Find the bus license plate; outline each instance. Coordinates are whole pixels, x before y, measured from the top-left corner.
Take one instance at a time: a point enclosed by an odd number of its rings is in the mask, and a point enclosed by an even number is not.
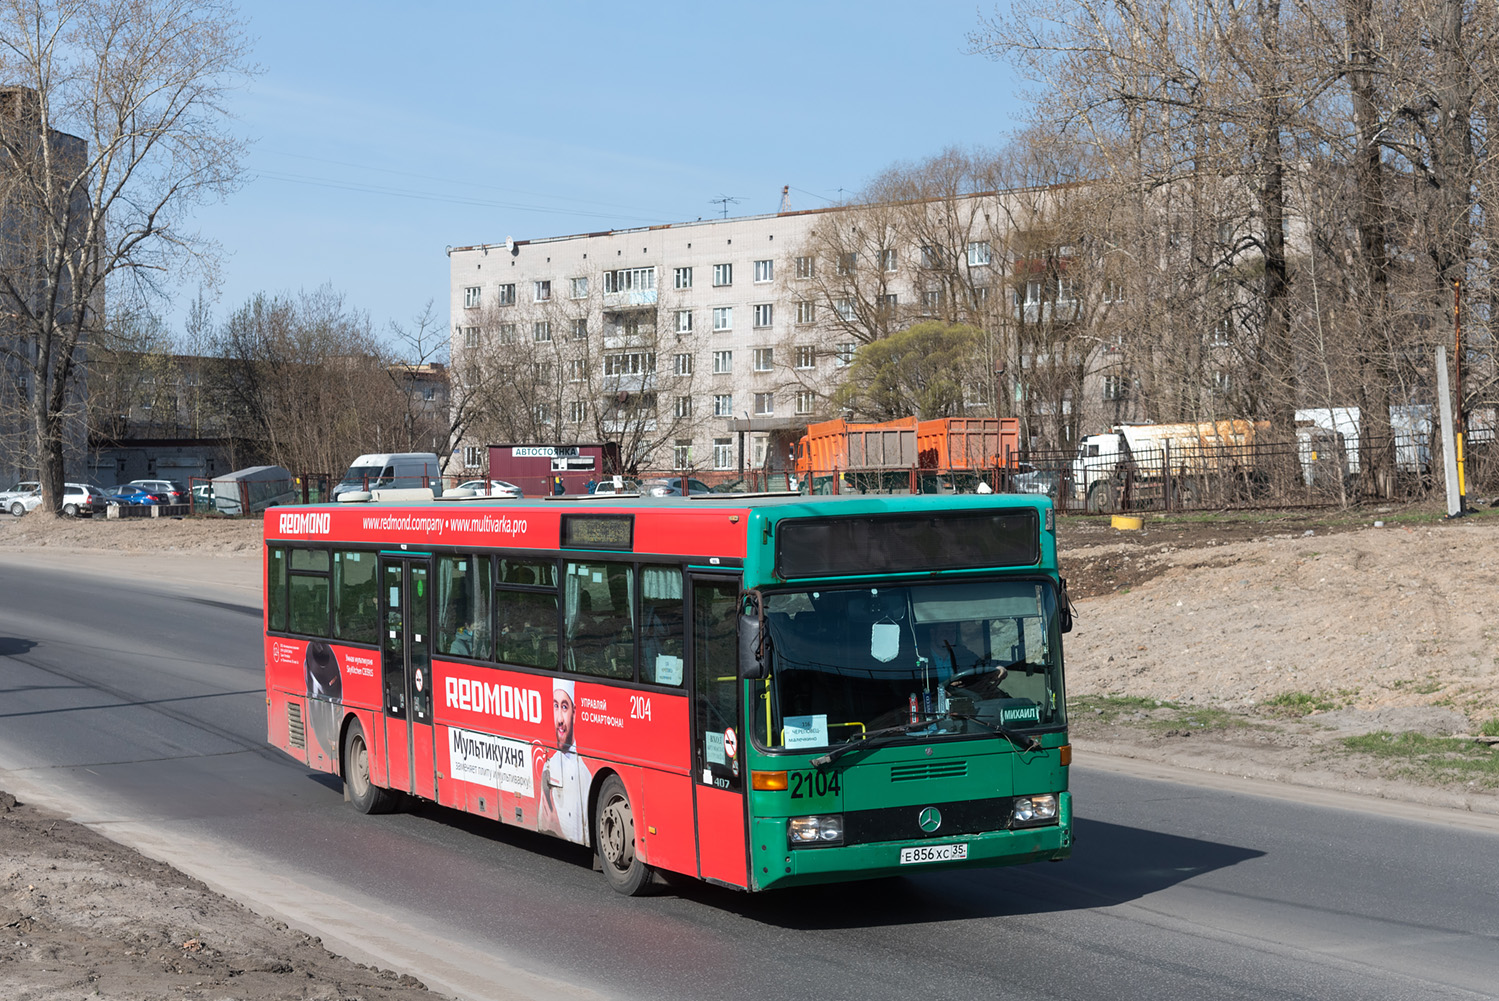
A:
[[[901,849],[899,863],[903,865],[907,864],[950,861],[966,859],[968,846],[965,842],[952,844],[926,845]]]

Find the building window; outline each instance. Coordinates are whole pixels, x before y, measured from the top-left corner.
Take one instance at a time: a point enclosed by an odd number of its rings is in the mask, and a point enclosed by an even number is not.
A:
[[[796,304],[796,324],[810,324],[814,322],[815,312],[815,303],[811,301],[798,301]]]
[[[569,405],[569,419],[572,424],[583,424],[587,418],[587,410],[585,401],[572,401]]]
[[[733,415],[732,394],[715,394],[713,397],[713,415],[716,417],[730,417]]]
[[[754,348],[752,359],[754,371],[761,372],[771,371],[773,367],[773,347]]]
[[[1068,278],[1059,278],[1057,284],[1057,291],[1056,300],[1061,303],[1070,303],[1074,301],[1076,297],[1076,285],[1075,280]]]
[[[514,306],[516,303],[516,286],[512,283],[499,285],[497,291],[497,302],[499,306]]]
[[[675,398],[674,411],[674,416],[679,419],[690,418],[692,410],[692,398],[689,396],[679,396]]]
[[[752,306],[752,326],[756,328],[767,328],[773,326],[773,304],[757,304]]]
[[[898,271],[898,254],[897,249],[885,249],[881,251],[881,260],[882,270],[887,273],[892,273]]]
[[[585,381],[587,377],[587,363],[586,359],[573,359],[569,361],[569,381],[576,383]]]
[[[854,309],[852,300],[844,298],[835,301],[834,305],[835,311],[839,319],[846,322],[851,322],[854,318]]]
[[[1220,369],[1213,372],[1213,383],[1212,388],[1214,392],[1221,395],[1229,392],[1232,387],[1232,380],[1229,372]]]
[[[988,286],[974,286],[971,290],[971,296],[972,304],[976,307],[982,307],[987,304],[990,290]]]
[[[754,394],[754,414],[757,416],[773,416],[774,412],[774,392],[757,393]]]
[[[730,374],[732,367],[732,350],[713,351],[713,374]]]
[[[846,367],[852,364],[856,348],[855,342],[844,342],[836,346],[834,356],[836,367]]]
[[[816,396],[815,392],[811,391],[800,391],[795,394],[795,413],[798,415],[808,415],[813,414]]]
[[[575,318],[572,322],[572,338],[575,340],[586,340],[588,335],[588,329],[586,317]]]
[[[589,281],[587,277],[575,277],[570,280],[571,298],[576,299],[582,299],[588,297],[588,289]]]
[[[674,269],[674,289],[691,289],[693,285],[693,267],[679,267]]]
[[[472,469],[481,468],[483,464],[484,450],[483,446],[476,446],[470,445],[463,448],[463,461],[465,468]]]
[[[753,268],[754,282],[759,283],[769,282],[773,280],[773,260],[757,260],[753,262]]]
[[[798,369],[811,369],[815,367],[816,353],[816,349],[812,346],[797,346],[795,349],[795,367]]]
[[[716,287],[732,285],[732,263],[726,263],[724,264],[718,264],[713,266],[713,273],[712,284]]]
[[[623,269],[604,272],[604,290],[605,294],[627,292],[651,292],[655,290],[655,267]]]
[[[550,280],[542,280],[533,282],[533,301],[538,302],[543,302],[550,301],[552,297],[551,286]]]
[[[480,343],[479,328],[471,326],[464,328],[464,344],[465,348],[472,349],[478,348]]]
[[[533,411],[535,421],[539,424],[551,424],[552,416],[551,406],[547,403],[538,403],[535,407]]]
[[[713,328],[714,332],[725,331],[732,329],[732,307],[715,307],[712,312]]]
[[[797,279],[810,279],[814,277],[814,258],[810,256],[802,256],[795,259],[795,273]]]
[[[533,374],[537,383],[544,384],[550,384],[552,377],[552,365],[550,361],[538,361],[533,363]]]
[[[481,287],[475,286],[464,288],[464,307],[470,309],[479,307],[481,303]]]
[[[879,295],[878,303],[881,309],[887,312],[894,311],[898,304],[898,294],[894,293],[888,293]]]
[[[970,242],[967,246],[967,262],[970,267],[985,266],[990,264],[992,257],[990,244],[986,241]]]
[[[654,373],[656,366],[655,354],[648,352],[629,352],[608,355],[604,357],[605,368],[604,372],[605,376],[617,376],[647,374]]]
[[[673,371],[676,376],[690,376],[693,371],[693,355],[689,353],[679,353],[674,355],[673,364]]]
[[[930,314],[935,314],[940,313],[943,307],[944,299],[944,294],[942,290],[929,290],[924,293],[925,310]]]
[[[498,326],[498,340],[500,344],[512,344],[516,343],[517,337],[517,325],[514,323],[503,323]]]
[[[683,470],[691,468],[691,442],[687,439],[677,439],[673,445],[673,469]]]
[[[714,438],[713,443],[714,469],[722,470],[732,469],[734,465],[733,446],[733,438]]]
[[[551,325],[549,321],[535,321],[533,324],[533,341],[538,342],[550,342],[552,338]]]
[[[675,313],[675,328],[677,333],[691,333],[693,329],[693,315],[691,310],[677,310]]]
[[[838,259],[837,272],[838,275],[849,275],[855,270],[857,263],[857,253],[853,252],[849,252],[839,255]]]
[[[1126,383],[1124,377],[1119,375],[1104,375],[1102,381],[1102,399],[1106,401],[1116,401],[1124,399]]]
[[[1104,302],[1109,303],[1120,302],[1124,301],[1124,292],[1122,284],[1116,281],[1110,280],[1105,282],[1103,298]]]

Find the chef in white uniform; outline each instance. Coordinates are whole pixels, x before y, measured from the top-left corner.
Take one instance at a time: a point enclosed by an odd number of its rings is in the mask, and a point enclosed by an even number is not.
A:
[[[586,801],[592,773],[577,751],[574,732],[576,705],[573,680],[558,678],[553,681],[553,714],[558,750],[550,758],[543,773],[543,784],[538,828],[557,834],[574,843],[587,843]]]

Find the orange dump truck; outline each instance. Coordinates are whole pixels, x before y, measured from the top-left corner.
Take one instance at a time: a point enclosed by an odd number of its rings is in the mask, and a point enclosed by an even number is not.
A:
[[[796,474],[807,489],[837,489],[840,476],[866,489],[922,489],[920,478],[964,473],[968,479],[989,481],[993,473],[1016,466],[1021,443],[1018,418],[944,418],[921,421],[911,417],[876,423],[855,423],[839,420],[811,424],[797,445]]]

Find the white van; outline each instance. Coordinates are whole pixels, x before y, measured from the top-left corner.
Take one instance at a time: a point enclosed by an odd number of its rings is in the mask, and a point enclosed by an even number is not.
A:
[[[359,456],[353,462],[343,478],[331,491],[331,499],[337,500],[340,494],[353,491],[367,491],[377,489],[431,487],[434,496],[441,495],[441,468],[436,453],[374,453]]]

